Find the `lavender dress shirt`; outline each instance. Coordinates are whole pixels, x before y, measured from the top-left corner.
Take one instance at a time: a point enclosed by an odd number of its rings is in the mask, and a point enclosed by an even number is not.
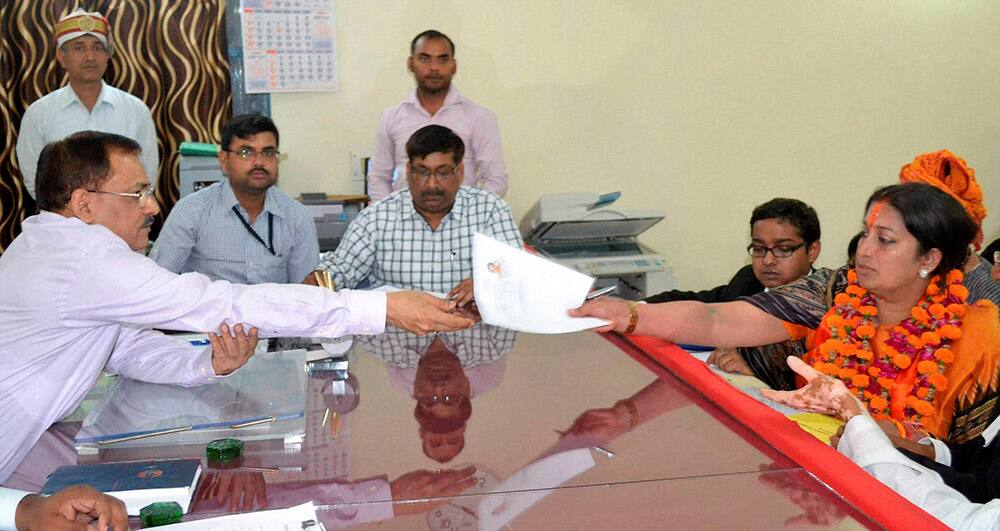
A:
[[[421,127],[434,124],[450,128],[463,140],[465,147],[463,185],[481,188],[503,197],[507,190],[507,168],[503,159],[499,128],[496,117],[493,112],[463,97],[455,87],[451,86],[442,107],[432,116],[420,105],[415,91],[403,102],[385,111],[379,124],[373,150],[368,178],[368,194],[373,202],[381,200],[394,191],[407,187],[406,174],[407,157],[405,146],[411,135]]]
[[[213,280],[199,273],[174,274],[129,248],[125,242],[107,228],[47,211],[24,220],[22,233],[0,257],[0,475],[2,484],[48,427],[74,410],[103,370],[144,381],[188,385],[204,384],[215,378],[208,349],[192,347],[148,328],[205,332],[217,330],[222,321],[257,327],[262,336],[336,337],[348,334],[379,334],[385,329],[386,293],[353,291],[334,292],[310,286],[265,284],[248,286]]]

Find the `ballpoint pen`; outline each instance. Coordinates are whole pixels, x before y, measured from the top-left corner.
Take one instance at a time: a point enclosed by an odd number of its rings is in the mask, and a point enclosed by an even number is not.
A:
[[[606,295],[612,293],[617,289],[617,285],[613,285],[602,288],[596,289],[592,291],[586,296],[586,300],[592,300]]]

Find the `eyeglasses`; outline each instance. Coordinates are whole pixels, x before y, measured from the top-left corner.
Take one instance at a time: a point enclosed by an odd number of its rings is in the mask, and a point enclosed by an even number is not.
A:
[[[152,199],[155,193],[155,185],[149,185],[141,191],[136,193],[118,192],[99,190],[86,190],[90,193],[95,193],[127,197],[133,198],[138,205],[141,206]]]
[[[258,151],[248,147],[244,147],[238,150],[224,150],[224,151],[238,155],[242,160],[250,160],[255,158],[259,155],[268,160],[276,158],[280,153],[280,151],[276,149],[268,148]]]
[[[772,247],[768,247],[760,245],[751,244],[747,247],[747,251],[750,256],[754,258],[764,258],[768,252],[771,252],[775,258],[786,258],[794,254],[797,250],[806,246],[807,242],[802,242],[795,245],[781,245]]]
[[[420,179],[424,182],[428,181],[432,175],[441,181],[447,180],[456,174],[458,168],[457,164],[450,169],[442,167],[432,171],[426,168],[420,167],[414,167],[412,170],[412,174]]]
[[[433,395],[429,397],[422,397],[418,399],[419,405],[426,407],[431,407],[440,402],[446,405],[450,405],[454,403],[458,403],[460,396],[454,396],[446,394],[444,395]]]

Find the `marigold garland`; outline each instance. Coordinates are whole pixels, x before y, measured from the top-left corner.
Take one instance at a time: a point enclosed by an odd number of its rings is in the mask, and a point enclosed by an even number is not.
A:
[[[946,275],[946,286],[941,286],[939,275],[932,278],[921,301],[911,309],[909,317],[893,327],[879,354],[874,356],[870,341],[877,335],[874,320],[878,312],[874,297],[858,284],[857,272],[848,270],[848,288],[834,298],[834,307],[823,319],[832,336],[813,351],[813,366],[819,371],[842,380],[859,399],[866,403],[875,417],[890,417],[890,395],[893,384],[901,372],[916,363],[916,376],[910,395],[906,397],[903,421],[930,427],[933,419],[935,394],[947,388],[949,382],[943,373],[956,357],[950,345],[962,335],[961,320],[964,315],[968,291],[962,283],[964,276],[961,271],[953,270]]]

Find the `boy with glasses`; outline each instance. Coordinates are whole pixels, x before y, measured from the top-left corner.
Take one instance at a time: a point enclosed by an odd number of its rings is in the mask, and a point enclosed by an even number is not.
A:
[[[752,263],[739,270],[729,283],[709,290],[695,292],[675,290],[663,292],[646,298],[646,302],[655,303],[682,300],[694,300],[709,303],[728,302],[788,283],[808,274],[820,252],[820,224],[815,209],[796,199],[776,198],[754,208],[750,219],[751,241],[747,248]]]

